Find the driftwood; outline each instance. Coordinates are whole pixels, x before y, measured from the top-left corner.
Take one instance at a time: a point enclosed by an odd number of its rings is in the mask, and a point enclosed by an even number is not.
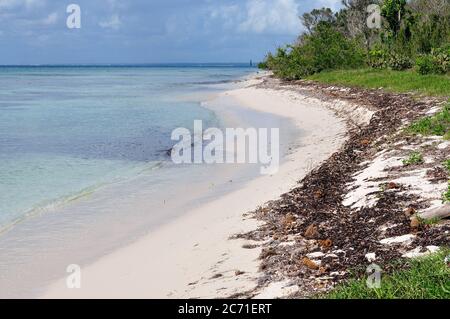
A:
[[[422,213],[418,214],[420,218],[426,220],[439,219],[443,219],[449,217],[450,217],[450,204],[446,204],[438,208]]]

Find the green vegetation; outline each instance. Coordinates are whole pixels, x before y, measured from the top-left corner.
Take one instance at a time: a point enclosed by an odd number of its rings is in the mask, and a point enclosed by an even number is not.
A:
[[[300,46],[289,46],[286,48],[279,48],[276,56],[269,55],[266,61],[269,68],[274,71],[275,75],[285,79],[292,80],[299,79],[312,74],[320,72],[324,70],[338,68],[343,65],[349,68],[360,67],[364,65],[364,53],[355,45],[354,41],[346,39],[343,34],[337,31],[329,24],[324,23],[316,26],[314,35],[305,35],[302,40],[303,44]]]
[[[443,202],[445,203],[450,202],[450,181],[449,183],[447,193],[446,191],[443,195]]]
[[[450,96],[450,75],[428,75],[422,76],[412,71],[406,71],[400,72],[387,69],[367,69],[347,70],[342,70],[328,71],[315,74],[305,78],[325,83],[348,86],[353,86],[371,89],[375,89],[382,88],[387,91],[396,92],[415,92],[418,94],[433,96]]]
[[[450,131],[446,131],[448,132],[444,135],[444,139],[446,140],[450,140]]]
[[[425,117],[421,119],[409,126],[406,130],[408,133],[415,134],[419,134],[427,136],[430,135],[444,136],[445,139],[449,135],[450,127],[450,103],[444,107],[442,111],[434,115],[435,116]]]
[[[389,87],[393,90],[407,91],[411,90],[433,95],[449,95],[450,87],[450,0],[342,0],[344,8],[335,13],[329,8],[315,9],[309,13],[305,13],[301,18],[307,32],[300,35],[296,43],[278,49],[275,54],[269,53],[260,67],[272,70],[276,76],[288,80],[295,80],[326,71],[339,70],[338,73],[325,75],[325,79],[335,76],[342,76],[354,84],[370,87]],[[380,5],[382,19],[380,27],[375,28],[369,26],[368,7],[374,4]],[[354,74],[350,71],[341,71],[368,67],[374,70],[359,70],[355,73],[364,79],[363,84],[354,79],[348,79]],[[404,76],[392,72],[409,70]],[[323,80],[319,77],[315,80]]]
[[[422,154],[419,152],[412,152],[407,159],[403,160],[403,165],[406,166],[418,165],[424,163],[424,160]]]
[[[423,55],[419,56],[416,61],[417,71],[421,74],[445,74],[450,72],[450,45],[446,48],[438,49],[432,49],[431,54]]]
[[[335,299],[446,299],[450,298],[450,267],[446,264],[445,259],[450,253],[450,250],[446,249],[433,255],[409,261],[405,270],[401,270],[389,275],[382,276],[381,283],[381,287],[373,289],[367,287],[366,279],[354,279],[343,285],[339,286],[324,298]]]
[[[421,225],[430,226],[438,224],[441,220],[441,219],[442,218],[436,217],[429,219],[425,219],[419,216],[419,214],[416,214],[415,216]]]
[[[447,171],[450,173],[450,159],[447,159],[443,164]]]

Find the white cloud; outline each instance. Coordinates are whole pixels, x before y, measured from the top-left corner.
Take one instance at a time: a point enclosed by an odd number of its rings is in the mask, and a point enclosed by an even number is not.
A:
[[[297,34],[301,31],[302,27],[299,17],[299,5],[296,0],[248,0],[246,6],[246,16],[239,26],[239,30],[245,32],[264,33]]]
[[[118,30],[121,27],[122,23],[120,18],[116,13],[106,20],[102,21],[99,22],[99,26],[103,28]]]
[[[221,25],[225,28],[230,29],[234,29],[240,33],[259,33],[296,35],[303,29],[299,17],[299,5],[298,0],[246,0],[239,4],[216,6],[210,8],[210,19],[215,21],[219,20]]]

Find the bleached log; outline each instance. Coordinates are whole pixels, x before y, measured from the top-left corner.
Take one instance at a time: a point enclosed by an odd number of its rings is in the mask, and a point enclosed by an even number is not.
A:
[[[449,217],[450,217],[450,204],[446,204],[442,206],[437,208],[423,213],[419,213],[419,217],[425,220],[439,219],[443,219]]]

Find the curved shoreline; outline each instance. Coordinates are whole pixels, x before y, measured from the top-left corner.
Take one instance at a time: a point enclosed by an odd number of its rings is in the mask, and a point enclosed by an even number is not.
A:
[[[250,211],[292,189],[309,171],[336,151],[342,143],[346,132],[344,122],[318,100],[303,99],[290,93],[251,87],[262,79],[252,79],[247,82],[247,87],[226,92],[221,95],[232,99],[250,109],[273,114],[289,119],[305,133],[297,143],[299,147],[289,154],[275,176],[263,176],[249,182],[241,189],[225,195],[194,209],[127,247],[120,249],[82,269],[83,287],[77,290],[68,290],[63,279],[55,283],[40,298],[208,298],[224,297],[255,288],[258,275],[258,262],[259,248],[247,249],[242,247],[252,247],[256,243],[243,240],[228,240],[231,236],[256,229],[259,223],[255,220],[243,217],[243,213]]]

